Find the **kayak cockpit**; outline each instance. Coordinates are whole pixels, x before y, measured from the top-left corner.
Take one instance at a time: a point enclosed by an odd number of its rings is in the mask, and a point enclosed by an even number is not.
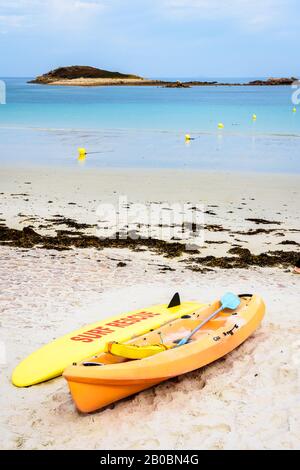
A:
[[[197,310],[193,313],[189,315],[184,315],[180,318],[169,322],[159,328],[141,336],[135,337],[124,343],[120,343],[115,341],[107,343],[104,352],[88,361],[81,364],[88,367],[116,364],[124,362],[144,359],[177,347],[181,340],[192,332],[195,327],[212,311],[218,307],[218,302],[215,302],[208,308]],[[243,321],[239,315],[247,306],[251,299],[246,297],[241,299],[240,305],[233,311],[229,315],[226,311],[221,313],[216,317],[212,319],[191,338],[188,343],[199,341],[206,339],[208,335],[215,335],[218,330],[223,329],[230,330],[234,325]]]

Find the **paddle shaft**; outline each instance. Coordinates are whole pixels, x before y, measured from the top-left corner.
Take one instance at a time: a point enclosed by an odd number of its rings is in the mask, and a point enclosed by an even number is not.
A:
[[[193,335],[197,332],[207,323],[225,308],[227,308],[226,307],[222,305],[219,309],[212,313],[209,317],[204,320],[186,337],[182,340],[181,341],[178,345],[179,346],[186,344]]]

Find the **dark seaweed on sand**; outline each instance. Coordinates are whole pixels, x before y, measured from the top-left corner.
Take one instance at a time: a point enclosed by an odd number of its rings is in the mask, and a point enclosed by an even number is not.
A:
[[[255,218],[247,218],[244,220],[252,222],[256,224],[262,224],[267,225],[271,224],[276,225],[281,225],[281,222],[275,221],[271,221],[263,219]]]
[[[210,256],[200,257],[197,249],[191,250],[182,243],[176,242],[172,242],[156,239],[126,239],[120,238],[118,232],[114,238],[100,238],[95,236],[65,231],[60,231],[54,236],[41,235],[31,228],[26,226],[23,230],[12,229],[4,225],[0,225],[0,245],[22,248],[32,248],[37,247],[43,249],[49,249],[61,251],[73,248],[94,248],[98,249],[111,248],[128,248],[134,251],[141,251],[146,248],[166,257],[173,258],[183,255],[191,255],[184,262],[188,264],[190,269],[197,271],[210,268],[221,268],[225,269],[238,268],[247,268],[251,266],[270,267],[280,266],[286,267],[295,265],[299,257],[299,253],[292,251],[276,251],[264,253],[257,255],[252,254],[248,249],[240,247],[233,247],[227,253],[232,256],[218,257]]]
[[[252,254],[248,249],[240,247],[233,247],[227,252],[230,254],[235,256],[216,257],[212,256],[193,258],[190,269],[198,271],[199,265],[214,268],[230,269],[235,268],[247,268],[252,266],[267,267],[286,267],[295,265],[299,256],[299,253],[291,251],[276,251],[258,254],[259,255]]]
[[[0,245],[12,246],[22,248],[30,248],[37,247],[46,249],[63,250],[67,250],[73,248],[94,248],[98,249],[111,248],[128,248],[138,252],[142,246],[167,257],[177,257],[185,253],[200,253],[196,250],[188,250],[183,243],[169,242],[157,239],[134,239],[128,238],[126,239],[120,238],[117,232],[114,238],[101,238],[91,235],[79,235],[67,233],[63,231],[58,231],[56,236],[48,236],[39,234],[30,227],[25,227],[23,230],[11,229],[6,226],[0,226]]]

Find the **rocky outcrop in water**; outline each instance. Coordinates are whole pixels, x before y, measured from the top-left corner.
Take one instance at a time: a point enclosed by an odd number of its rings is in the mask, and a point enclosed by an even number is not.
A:
[[[262,80],[258,80],[252,81],[248,83],[249,85],[260,86],[273,86],[292,85],[295,81],[299,80],[297,78],[293,77],[289,78],[270,78],[267,80],[266,81]]]
[[[171,82],[166,84],[165,87],[166,88],[190,88],[190,85],[189,84],[178,81],[176,82]]]

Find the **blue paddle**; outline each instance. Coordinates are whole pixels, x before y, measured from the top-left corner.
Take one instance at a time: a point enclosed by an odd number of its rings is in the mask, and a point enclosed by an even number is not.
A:
[[[240,304],[240,302],[241,302],[239,297],[232,293],[226,293],[221,299],[221,307],[211,314],[208,318],[203,321],[188,335],[180,341],[177,345],[177,347],[181,346],[186,344],[194,334],[213,318],[218,314],[225,309],[235,310]]]

